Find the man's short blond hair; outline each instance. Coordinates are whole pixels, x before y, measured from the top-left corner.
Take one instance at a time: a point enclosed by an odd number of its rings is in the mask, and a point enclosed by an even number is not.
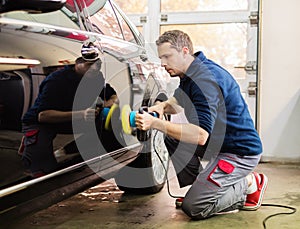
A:
[[[160,36],[156,42],[157,47],[158,46],[164,43],[170,43],[172,47],[176,49],[177,51],[181,51],[183,47],[188,47],[190,54],[193,55],[193,44],[190,38],[187,34],[182,31],[178,30],[172,30],[164,32],[161,36]]]

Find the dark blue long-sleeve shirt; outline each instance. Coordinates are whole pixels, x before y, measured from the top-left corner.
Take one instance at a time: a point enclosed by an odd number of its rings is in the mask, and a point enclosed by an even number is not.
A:
[[[206,58],[202,52],[198,52],[195,59],[189,67],[184,78],[181,79],[179,87],[175,91],[174,96],[180,105],[184,108],[185,114],[189,122],[199,126],[207,131],[210,135],[208,140],[204,147],[204,151],[213,153],[220,152],[225,152],[243,155],[256,155],[262,153],[262,143],[255,128],[246,103],[241,94],[239,86],[233,77],[224,69],[212,61]]]
[[[75,72],[74,68],[67,66],[60,70],[54,72],[47,76],[40,85],[38,97],[36,99],[34,104],[24,115],[22,120],[24,123],[31,124],[38,123],[38,116],[39,112],[46,110],[72,111],[72,108],[74,99],[81,77],[77,76]]]

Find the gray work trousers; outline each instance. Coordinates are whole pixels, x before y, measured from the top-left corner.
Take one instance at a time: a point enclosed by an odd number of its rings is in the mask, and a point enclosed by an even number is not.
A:
[[[229,153],[225,153],[221,152],[211,156],[209,161],[205,168],[203,169],[197,153],[197,147],[191,144],[179,142],[169,137],[166,137],[165,142],[175,169],[180,187],[191,185],[183,200],[182,209],[185,213],[193,219],[204,219],[209,217],[218,212],[242,208],[246,199],[246,191],[248,187],[246,176],[256,167],[259,162],[261,155],[240,155]]]

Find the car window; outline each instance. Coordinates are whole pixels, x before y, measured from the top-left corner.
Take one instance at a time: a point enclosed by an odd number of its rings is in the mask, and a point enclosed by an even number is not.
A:
[[[106,35],[116,38],[121,39],[123,39],[123,35],[117,18],[110,4],[105,4],[104,7],[92,15],[91,14],[89,19],[86,19],[90,21],[90,22],[94,31]]]
[[[125,40],[134,43],[138,43],[136,37],[138,37],[139,32],[135,35],[124,16],[120,13],[118,8],[108,0],[68,0],[64,11],[67,14],[75,16],[76,8],[80,10],[80,15],[84,23],[87,30],[95,32],[116,38]]]
[[[134,35],[131,29],[124,18],[123,17],[119,12],[118,10],[115,10],[115,12],[117,16],[120,23],[120,24],[124,37],[125,40],[133,43],[137,43]]]
[[[128,25],[128,20],[124,19],[125,15],[121,14],[116,6],[111,4],[109,0],[67,0],[65,6],[60,10],[51,13],[35,14],[30,14],[26,12],[21,12],[19,11],[6,13],[5,16],[11,18],[42,23],[75,29],[82,29],[102,34],[134,43],[138,43],[139,32],[135,30],[136,36],[132,30],[133,28]]]
[[[31,14],[27,12],[19,11],[14,11],[2,14],[3,17],[11,18],[15,19],[22,20],[47,24],[63,27],[74,29],[78,29],[79,28],[77,24],[67,15],[61,11],[56,11],[48,13],[36,14]]]

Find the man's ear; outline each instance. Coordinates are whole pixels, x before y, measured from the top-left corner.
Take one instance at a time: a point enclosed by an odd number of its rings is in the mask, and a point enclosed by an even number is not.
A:
[[[189,48],[187,47],[183,47],[182,49],[184,54],[189,54]]]

